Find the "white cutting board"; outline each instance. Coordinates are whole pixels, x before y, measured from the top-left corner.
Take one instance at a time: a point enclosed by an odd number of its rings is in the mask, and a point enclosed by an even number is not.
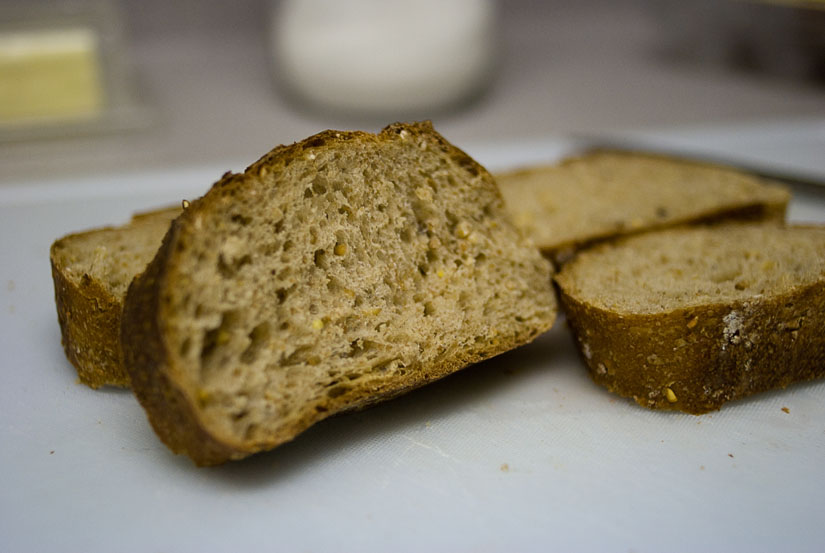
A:
[[[48,260],[49,243],[63,234],[101,224],[124,222],[132,211],[199,196],[229,166],[0,187],[0,551],[308,551],[812,551],[825,551],[825,382],[811,383],[737,402],[713,414],[698,416],[648,411],[592,385],[574,351],[563,321],[538,341],[373,409],[329,420],[274,451],[216,468],[199,469],[186,459],[172,455],[154,436],[139,405],[126,390],[93,391],[79,384],[61,349]],[[493,169],[557,158],[572,143],[553,138],[523,143],[470,145],[468,151]],[[825,190],[793,203],[793,219],[825,221]],[[710,148],[731,155],[747,148],[747,137],[730,131],[731,139]],[[771,153],[778,159],[793,159],[798,150],[782,157],[782,140]],[[812,168],[825,178],[825,159]],[[673,146],[679,134],[662,135]]]

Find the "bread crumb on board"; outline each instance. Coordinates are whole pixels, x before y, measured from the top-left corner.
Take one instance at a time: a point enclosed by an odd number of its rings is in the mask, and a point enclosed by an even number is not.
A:
[[[502,472],[509,472],[509,467],[508,463],[503,463],[502,465],[501,463],[500,470]]]
[[[784,405],[781,409],[784,413],[789,414],[790,412],[789,408],[785,406]]]

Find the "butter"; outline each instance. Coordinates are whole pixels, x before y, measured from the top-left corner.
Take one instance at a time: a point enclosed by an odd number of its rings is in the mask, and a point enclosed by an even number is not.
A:
[[[104,106],[104,91],[99,56],[99,43],[97,35],[89,28],[73,28],[23,31],[0,32],[0,124],[11,125],[36,121],[52,121],[93,117],[101,112]]]

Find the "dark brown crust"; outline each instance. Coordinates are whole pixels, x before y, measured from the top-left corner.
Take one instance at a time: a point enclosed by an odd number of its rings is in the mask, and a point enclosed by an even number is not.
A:
[[[55,291],[55,298],[63,348],[68,359],[76,369],[80,382],[94,389],[108,385],[120,387],[130,387],[130,379],[128,373],[123,365],[120,341],[120,329],[124,298],[114,296],[98,281],[87,274],[82,275],[79,282],[67,276],[66,269],[61,263],[60,250],[71,247],[71,242],[80,237],[113,230],[117,227],[107,226],[91,230],[68,235],[54,242],[50,249],[50,261]],[[167,207],[134,214],[127,226],[168,214],[172,215],[180,211],[180,207]]]
[[[130,375],[133,391],[149,416],[149,420],[158,436],[176,453],[187,453],[200,465],[214,465],[237,456],[237,452],[229,445],[216,441],[202,429],[191,400],[183,393],[180,383],[175,381],[174,368],[169,366],[160,320],[161,287],[164,280],[170,250],[175,241],[180,224],[176,219],[167,234],[155,258],[144,273],[135,278],[130,285],[125,303],[121,331],[121,342],[123,346],[123,361]]]
[[[675,228],[729,223],[730,222],[761,222],[781,224],[785,221],[787,206],[787,201],[780,204],[755,204],[720,210],[712,213],[682,220],[675,220],[664,224],[647,226],[642,228],[614,233],[607,233],[579,241],[573,241],[551,248],[540,248],[543,254],[554,262],[557,268],[569,261],[579,252],[601,244],[642,234]]]
[[[406,377],[372,386],[367,385],[307,407],[302,417],[262,441],[237,443],[230,437],[218,436],[202,419],[192,387],[184,381],[183,371],[174,366],[173,357],[164,340],[164,289],[171,284],[169,274],[174,265],[174,252],[177,245],[187,241],[187,233],[193,232],[191,221],[201,213],[206,213],[212,203],[234,195],[238,189],[263,172],[279,170],[307,149],[325,147],[354,140],[379,141],[388,139],[390,135],[406,133],[411,138],[426,136],[428,141],[436,143],[462,167],[474,175],[489,175],[486,170],[463,152],[448,143],[426,123],[390,125],[377,135],[358,132],[326,131],[297,143],[276,148],[246,169],[244,174],[227,173],[204,197],[196,201],[174,222],[160,250],[145,273],[133,281],[128,292],[122,326],[122,338],[125,364],[131,376],[135,394],[145,409],[156,433],[174,452],[186,454],[199,466],[214,465],[274,447],[290,440],[315,423],[337,413],[358,409],[394,397],[482,360],[532,340],[552,325],[556,313],[548,313],[547,320],[533,328],[525,328],[515,336],[500,336],[498,341],[466,350],[454,349],[441,366],[410,367]]]
[[[326,130],[304,140],[290,145],[282,145],[275,148],[247,168],[244,173],[256,175],[262,168],[267,169],[273,166],[281,166],[284,161],[296,156],[306,150],[325,147],[333,143],[344,143],[358,139],[377,142],[386,139],[389,135],[406,133],[411,137],[425,136],[429,141],[437,143],[442,151],[451,156],[456,163],[473,175],[485,174],[492,179],[486,169],[463,151],[448,142],[435,131],[430,121],[424,121],[415,123],[395,123],[386,127],[377,135],[359,131],[344,131]],[[222,187],[234,182],[233,178],[242,176],[228,173],[214,187]]]
[[[55,251],[62,246],[60,240],[51,247],[51,264],[58,319],[61,331],[61,340],[66,356],[76,369],[80,382],[96,389],[106,385],[129,387],[129,377],[122,364],[119,331],[123,303],[101,287],[97,281],[84,274],[78,285],[66,277],[56,258]]]
[[[551,328],[554,318],[545,322],[544,326],[529,328],[513,336],[501,336],[494,342],[471,348],[456,348],[451,351],[452,356],[439,366],[411,366],[407,380],[399,379],[393,382],[393,387],[362,389],[354,389],[352,393],[343,395],[319,405],[321,409],[310,415],[309,422],[301,427],[292,437],[315,423],[333,414],[362,409],[398,396],[445,377],[467,366],[486,360],[530,342]]]
[[[755,181],[760,181],[765,185],[784,192],[782,200],[770,204],[762,199],[728,208],[722,208],[690,217],[672,220],[659,224],[654,223],[638,228],[619,228],[612,232],[606,231],[601,234],[550,246],[538,244],[543,254],[558,267],[568,261],[579,251],[619,238],[671,228],[704,224],[713,224],[728,221],[770,221],[781,223],[785,220],[788,203],[792,195],[786,186],[751,174]],[[662,160],[691,166],[714,167],[719,169],[743,172],[738,168],[724,164],[699,161],[662,154],[614,148],[592,148],[561,160],[558,166],[564,166],[580,162],[591,156],[608,153]],[[533,172],[535,168],[526,167],[509,172],[508,175],[516,176]]]
[[[616,394],[633,399],[642,406],[700,414],[719,409],[724,403],[760,392],[784,388],[790,384],[825,377],[825,282],[821,281],[772,298],[756,298],[748,302],[731,305],[712,304],[657,314],[624,315],[595,307],[579,300],[561,291],[561,303],[582,355],[594,381]],[[735,312],[743,325],[731,324],[731,312]]]

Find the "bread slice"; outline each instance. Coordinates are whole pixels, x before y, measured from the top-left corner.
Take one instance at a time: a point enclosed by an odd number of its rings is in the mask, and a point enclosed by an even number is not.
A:
[[[730,168],[650,154],[607,150],[596,150],[551,166],[536,167],[495,175],[503,196],[516,224],[522,228],[548,256],[561,263],[583,246],[617,236],[678,225],[720,219],[783,219],[790,194],[785,188]]]
[[[429,123],[390,125],[379,134],[327,131],[295,144],[274,149],[241,174],[227,174],[175,221],[156,257],[129,288],[121,331],[125,358],[135,392],[159,437],[175,452],[188,454],[198,465],[216,464],[278,446],[329,415],[376,403],[445,376],[461,368],[527,342],[553,325],[556,308],[549,263],[508,221],[499,192],[487,171],[436,133]]]
[[[611,391],[654,409],[672,409],[698,414],[717,409],[725,402],[798,382],[825,376],[825,227],[784,227],[777,225],[729,224],[717,226],[676,229],[641,235],[584,251],[563,267],[555,279],[561,291],[561,301],[583,357],[595,381]]]
[[[123,302],[127,288],[133,277],[145,268],[156,252],[171,222],[181,211],[181,207],[172,207],[135,215],[128,224],[118,227],[106,227],[68,235],[58,240],[51,246],[50,257],[57,309],[64,350],[68,359],[76,368],[80,382],[95,389],[105,385],[128,387],[129,379],[122,362],[120,343],[120,325]]]

